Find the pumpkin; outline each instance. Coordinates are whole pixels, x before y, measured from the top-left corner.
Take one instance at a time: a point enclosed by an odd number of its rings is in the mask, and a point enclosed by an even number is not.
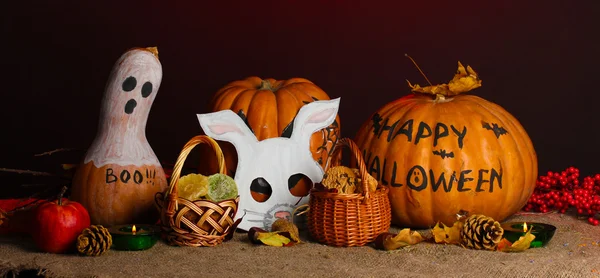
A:
[[[461,210],[473,214],[483,214],[500,221],[520,210],[524,206],[534,190],[537,174],[537,158],[532,142],[518,120],[500,106],[477,96],[464,93],[481,86],[481,81],[471,67],[466,68],[459,62],[459,71],[448,84],[423,87],[409,84],[413,93],[386,104],[373,114],[358,130],[355,139],[364,156],[370,174],[390,189],[389,196],[392,208],[392,222],[399,226],[417,228],[433,227],[438,221],[450,225],[457,220],[457,215]]]
[[[330,100],[330,96],[311,81],[301,78],[294,78],[286,80],[264,79],[253,76],[242,80],[234,81],[226,85],[216,92],[209,103],[209,111],[214,112],[228,109],[238,114],[248,125],[259,141],[270,138],[279,137],[288,137],[292,134],[294,118],[302,106],[317,100]],[[340,134],[340,121],[338,115],[335,121],[327,127],[313,134],[310,141],[310,147],[314,160],[324,167],[327,160]],[[289,181],[288,186],[292,195],[300,197],[307,196],[312,184],[309,178],[303,175],[298,175]],[[237,166],[237,154],[234,147],[229,143],[220,141],[219,144],[223,151],[228,168],[227,172],[229,176],[235,176],[235,170]],[[200,172],[207,174],[217,172],[219,166],[211,162],[217,161],[213,153],[207,147],[199,146],[203,157],[202,161],[207,162],[200,165]],[[257,182],[251,185],[251,195],[257,202],[263,202],[267,200],[273,191],[268,184]]]
[[[157,48],[135,48],[124,53],[115,64],[108,81],[103,97],[97,134],[82,162],[78,166],[73,178],[71,199],[82,204],[89,212],[91,223],[109,226],[130,223],[155,223],[158,218],[158,212],[154,207],[154,197],[157,192],[163,192],[167,186],[164,172],[145,135],[145,129],[150,109],[158,91],[162,78],[162,67],[158,59]]]

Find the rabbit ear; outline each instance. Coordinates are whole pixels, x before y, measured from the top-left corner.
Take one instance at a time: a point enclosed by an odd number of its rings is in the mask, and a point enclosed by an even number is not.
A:
[[[223,110],[221,111],[204,114],[197,114],[198,119],[201,126],[206,135],[218,140],[227,141],[233,144],[238,150],[238,146],[246,144],[252,144],[258,142],[255,136],[242,119],[231,110]]]
[[[339,106],[340,98],[335,98],[337,99],[329,100],[315,101],[305,105],[298,112],[294,120],[294,128],[290,138],[298,142],[309,143],[311,135],[315,132],[330,125],[335,120]]]

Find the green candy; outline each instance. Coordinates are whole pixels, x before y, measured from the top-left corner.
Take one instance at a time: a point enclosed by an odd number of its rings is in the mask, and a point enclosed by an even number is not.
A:
[[[230,177],[224,174],[217,173],[212,175],[208,177],[208,182],[209,186],[208,191],[206,198],[214,202],[218,202],[229,199],[235,199],[238,195],[238,191],[236,182]]]

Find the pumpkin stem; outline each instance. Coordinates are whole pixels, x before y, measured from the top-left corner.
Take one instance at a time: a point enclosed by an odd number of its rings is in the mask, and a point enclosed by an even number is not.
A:
[[[271,83],[267,80],[261,80],[261,83],[258,89],[259,90],[264,90],[275,91],[275,89],[273,88]]]
[[[414,60],[412,57],[405,53],[405,56],[408,57],[419,71],[421,74],[423,76],[430,86],[433,86],[429,79],[427,77],[418,65]]]
[[[158,53],[158,48],[156,47],[148,47],[146,48],[145,49],[145,50],[151,52],[157,59],[159,58]]]
[[[61,191],[58,196],[58,205],[61,206],[62,204],[62,200],[63,196],[66,192],[67,188],[67,186],[63,186],[63,189],[62,187]]]

